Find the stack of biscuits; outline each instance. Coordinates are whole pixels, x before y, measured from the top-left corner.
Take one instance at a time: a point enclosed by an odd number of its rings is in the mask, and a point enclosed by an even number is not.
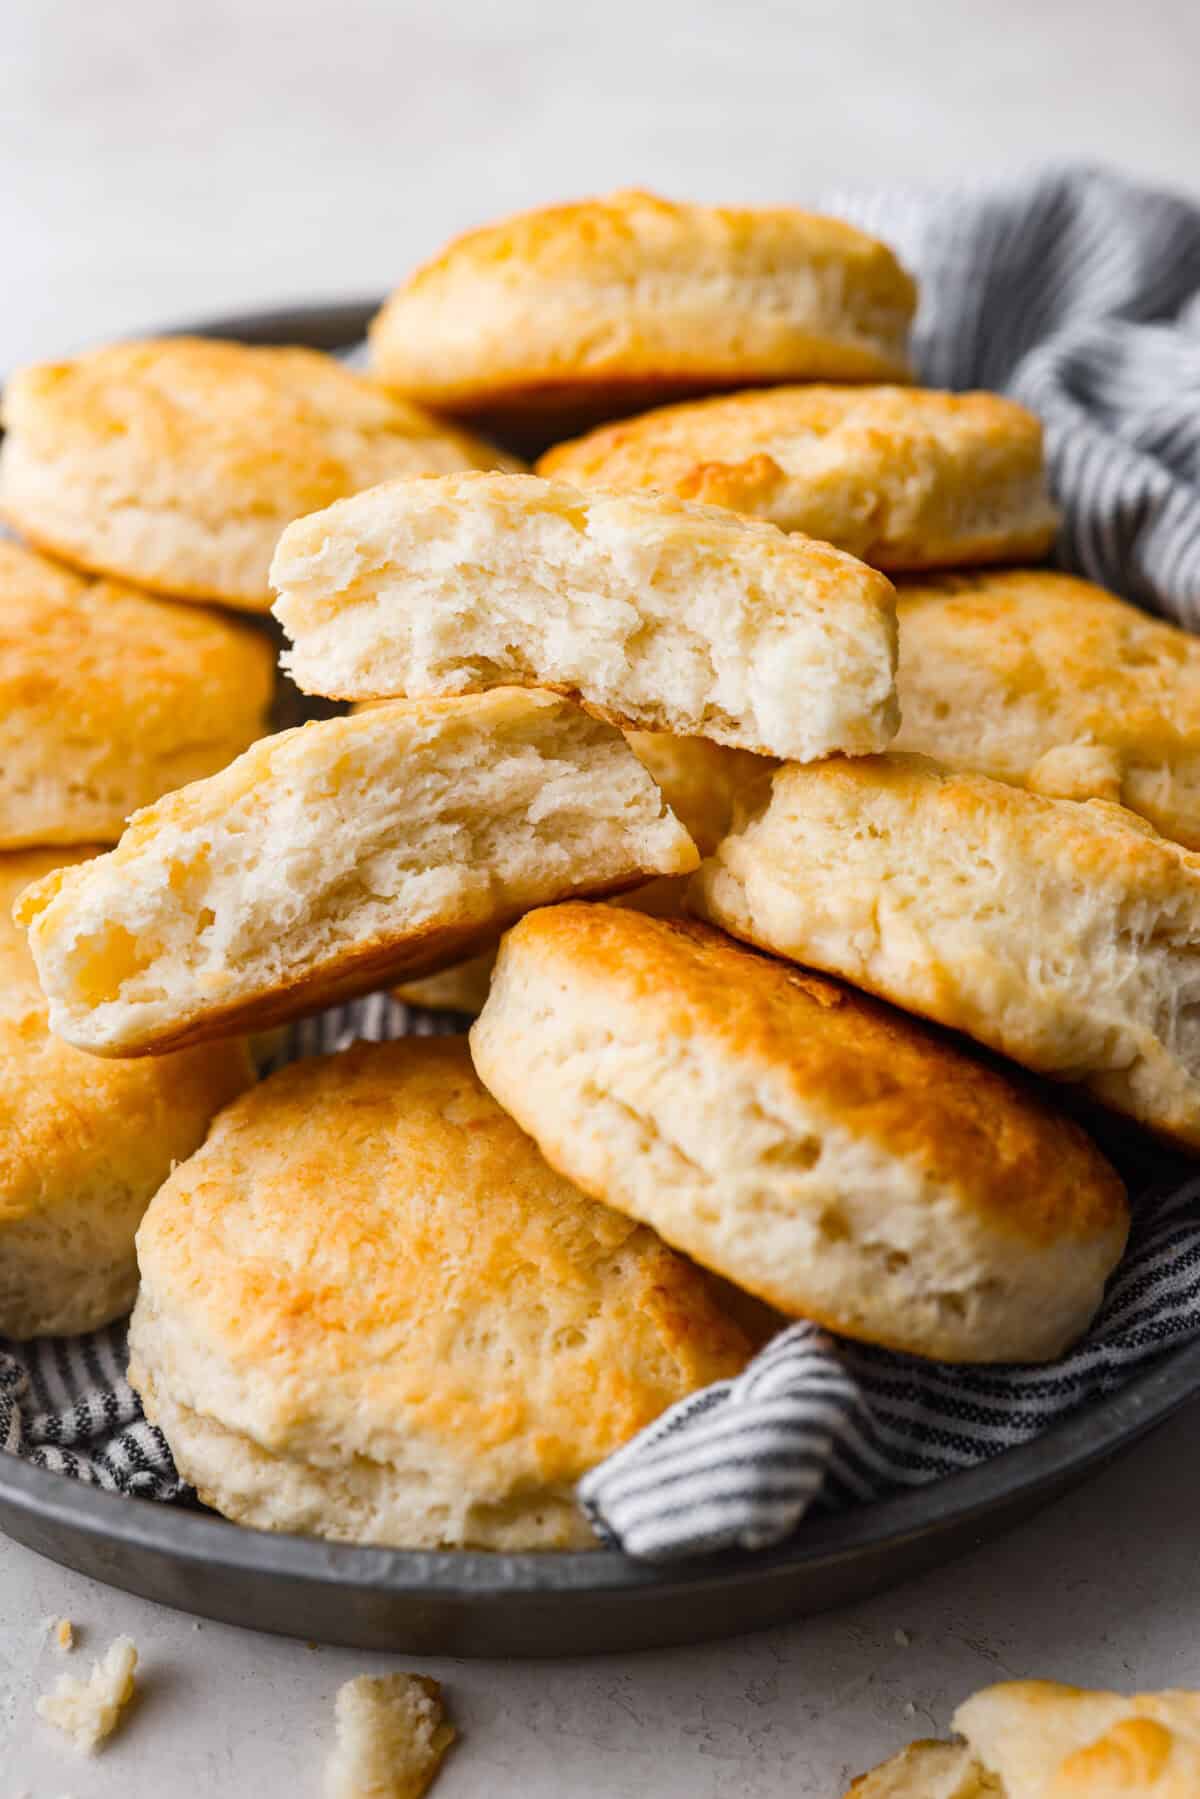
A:
[[[87,1328],[134,1307],[130,1377],[202,1499],[245,1524],[390,1545],[519,1549],[594,1544],[574,1495],[579,1477],[685,1394],[735,1372],[786,1318],[950,1363],[1052,1360],[1087,1329],[1130,1222],[1123,1183],[1055,1096],[1111,1110],[1190,1152],[1200,1134],[1200,645],[1106,592],[1039,567],[1055,537],[1037,421],[1008,399],[909,386],[914,285],[886,246],[837,221],[791,210],[710,209],[630,193],[525,215],[465,236],[403,284],[373,322],[368,377],[313,352],[177,339],[122,345],[16,375],[6,393],[0,507],[31,547],[0,546],[3,884],[17,919],[5,949],[0,1329],[16,1335]],[[252,1083],[246,1041],[333,1003],[397,985],[404,996],[479,1013],[465,1036],[360,1044]],[[286,674],[323,716],[269,736],[264,628],[210,609],[267,612],[273,590]]]

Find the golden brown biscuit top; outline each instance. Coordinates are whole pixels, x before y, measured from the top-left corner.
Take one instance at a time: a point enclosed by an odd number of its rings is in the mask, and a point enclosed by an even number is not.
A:
[[[6,715],[51,703],[85,729],[105,730],[117,709],[137,712],[139,735],[149,740],[253,735],[255,717],[264,718],[273,692],[275,658],[267,636],[214,614],[164,600],[117,582],[81,576],[18,544],[0,539],[0,706]]]
[[[822,976],[800,971],[739,945],[707,925],[652,918],[613,908],[567,903],[530,914],[508,934],[500,955],[550,961],[570,986],[613,990],[643,1032],[683,1045],[713,1046],[827,1112],[830,1118],[972,1197],[992,1227],[1036,1243],[1093,1238],[1125,1220],[1124,1186],[1081,1130],[1046,1109],[1028,1089],[961,1052],[943,1035]]]
[[[878,461],[889,482],[900,484],[925,470],[931,460],[969,457],[979,479],[1037,477],[1042,465],[1042,431],[1036,417],[1011,400],[989,393],[948,393],[909,387],[806,384],[741,392],[660,408],[631,420],[608,425],[545,453],[537,470],[586,485],[659,488],[679,495],[748,511],[761,510],[782,478],[794,475],[823,479],[831,462]]]
[[[474,1076],[464,1039],[359,1044],[336,1057],[293,1064],[222,1113],[202,1150],[171,1175],[138,1233],[144,1288],[177,1329],[197,1337],[239,1376],[269,1384],[270,1433],[275,1440],[322,1432],[322,1417],[385,1451],[388,1431],[416,1431],[455,1445],[464,1457],[508,1454],[543,1482],[574,1479],[688,1390],[734,1372],[749,1356],[748,1340],[718,1306],[704,1278],[648,1230],[587,1199],[552,1168]]]
[[[3,423],[37,456],[50,460],[99,451],[123,450],[128,474],[145,482],[135,497],[141,505],[177,503],[187,511],[221,520],[233,514],[285,513],[290,517],[318,508],[364,483],[389,471],[388,453],[401,443],[456,445],[463,453],[446,465],[474,462],[520,466],[323,354],[307,348],[250,346],[223,340],[180,337],[119,343],[86,353],[73,360],[24,368],[10,378],[3,400]]]
[[[506,278],[532,281],[565,277],[593,280],[634,278],[653,272],[746,270],[778,275],[793,266],[833,263],[845,268],[848,280],[875,290],[881,303],[912,313],[916,302],[916,286],[887,246],[842,220],[789,207],[759,208],[707,206],[669,201],[643,190],[626,189],[604,197],[530,210],[461,234],[413,275],[407,288],[417,289],[463,269],[484,270]]]
[[[1135,607],[1087,581],[1054,571],[1011,570],[902,581],[896,590],[902,637],[901,693],[908,685],[915,701],[944,684],[949,700],[960,697],[958,670],[978,669],[1006,708],[1029,706],[1059,729],[1059,741],[1115,745],[1156,762],[1200,748],[1200,639]],[[972,718],[970,728],[986,728],[986,718]],[[902,645],[911,646],[906,664]]]

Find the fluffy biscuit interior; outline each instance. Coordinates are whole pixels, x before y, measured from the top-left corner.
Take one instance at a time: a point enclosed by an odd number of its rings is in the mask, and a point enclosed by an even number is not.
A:
[[[293,644],[282,660],[302,689],[353,699],[469,691],[505,683],[549,686],[572,694],[620,723],[805,760],[839,748],[854,753],[883,747],[896,729],[894,597],[887,579],[830,547],[722,511],[653,495],[591,495],[531,476],[479,476],[387,484],[291,526],[277,549],[272,578],[280,594],[274,610]]]
[[[697,862],[694,846],[619,733],[571,704],[548,695],[506,690],[467,700],[383,706],[266,739],[220,774],[139,813],[115,851],[77,870],[55,873],[23,894],[19,909],[50,1005],[51,1028],[77,1045],[107,1054],[152,1045],[188,1019],[224,1012],[377,950],[415,973],[456,959],[528,907],[572,892],[614,890],[655,874],[688,872]]]

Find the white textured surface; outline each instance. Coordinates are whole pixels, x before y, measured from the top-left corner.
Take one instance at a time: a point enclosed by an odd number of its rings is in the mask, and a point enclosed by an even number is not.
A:
[[[340,297],[382,290],[451,231],[513,206],[637,181],[696,198],[806,199],[841,181],[936,180],[1019,168],[1048,157],[1102,158],[1186,187],[1200,170],[1200,10],[1189,0],[1097,7],[1092,0],[794,4],[691,0],[611,0],[604,7],[297,0],[219,0],[187,6],[16,0],[4,9],[0,78],[1,367],[147,326],[298,297]],[[1097,1684],[1200,1684],[1200,1572],[1194,1548],[1199,1413],[1193,1411],[1096,1482],[1009,1538],[910,1586],[841,1613],[729,1645],[643,1657],[551,1665],[415,1664],[445,1680],[463,1736],[436,1791],[442,1799],[837,1799],[847,1775],[945,1721],[963,1694],[996,1678],[1033,1673]],[[320,1649],[190,1620],[88,1583],[0,1540],[0,1797],[317,1796],[337,1685],[350,1674],[413,1662]],[[81,1764],[35,1719],[34,1701],[66,1663],[46,1642],[45,1619],[65,1613],[81,1625],[75,1668],[125,1630],[140,1644],[143,1696],[122,1733],[93,1764]]]

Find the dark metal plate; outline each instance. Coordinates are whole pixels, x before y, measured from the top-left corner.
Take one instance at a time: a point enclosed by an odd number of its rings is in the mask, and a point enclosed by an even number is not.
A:
[[[658,1647],[738,1634],[856,1599],[946,1560],[1007,1528],[1094,1471],[1200,1391],[1200,1343],[1175,1352],[1118,1393],[1029,1443],[979,1467],[889,1500],[803,1525],[794,1542],[773,1551],[717,1557],[663,1569],[646,1568],[608,1551],[530,1555],[413,1552],[352,1547],[248,1530],[209,1516],[104,1493],[0,1454],[0,1525],[18,1542],[97,1579],[189,1612],[274,1632],[360,1648],[455,1656],[562,1656]]]
[[[853,1600],[937,1564],[999,1533],[1090,1474],[1200,1392],[1200,1342],[1173,1352],[1114,1395],[985,1465],[885,1501],[804,1524],[794,1541],[774,1551],[717,1557],[664,1569],[647,1568],[611,1552],[529,1555],[413,1552],[351,1547],[245,1529],[197,1512],[106,1494],[0,1453],[0,1525],[16,1542],[109,1584],[199,1615],[274,1632],[365,1649],[458,1656],[558,1656],[659,1647],[736,1634]],[[360,339],[373,305],[297,308],[203,323],[186,329],[261,343],[293,342],[336,351]]]

